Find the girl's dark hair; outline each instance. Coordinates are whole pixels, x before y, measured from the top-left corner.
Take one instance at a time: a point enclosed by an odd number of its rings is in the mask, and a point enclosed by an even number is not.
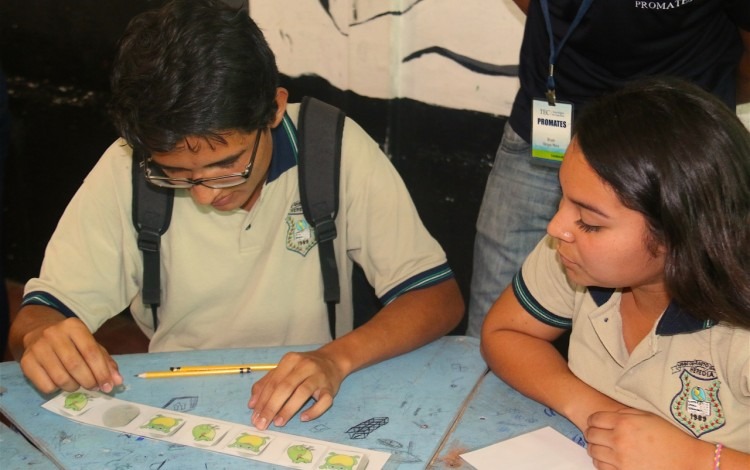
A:
[[[216,141],[224,141],[221,134],[230,130],[251,131],[268,125],[273,119],[277,108],[275,100],[278,74],[274,56],[262,33],[244,9],[234,9],[219,0],[173,0],[160,9],[143,13],[132,19],[120,41],[119,50],[113,66],[110,111],[114,124],[120,135],[136,150],[148,153],[170,151],[187,136],[199,136]]]
[[[699,319],[719,321],[750,329],[750,134],[733,111],[712,95],[693,85],[677,79],[656,78],[636,82],[589,105],[576,122],[576,138],[587,161],[597,174],[613,188],[625,206],[643,214],[650,229],[650,241],[663,244],[666,248],[665,277],[666,286],[674,301]]]

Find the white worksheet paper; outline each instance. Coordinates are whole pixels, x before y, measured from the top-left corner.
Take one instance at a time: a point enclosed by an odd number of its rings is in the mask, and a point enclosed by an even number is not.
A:
[[[541,429],[528,433],[461,455],[463,459],[478,470],[495,470],[499,468],[505,468],[517,470],[587,470],[595,468],[585,449],[549,426]]]

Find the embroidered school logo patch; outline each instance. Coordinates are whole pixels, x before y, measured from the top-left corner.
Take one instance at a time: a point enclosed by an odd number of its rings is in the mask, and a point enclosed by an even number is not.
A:
[[[714,366],[703,361],[683,361],[672,367],[673,373],[679,373],[681,389],[672,400],[670,410],[674,419],[687,429],[697,438],[702,435],[720,428],[725,424],[725,415],[719,397],[719,392],[721,381],[717,379]]]
[[[287,225],[286,244],[287,249],[297,252],[304,256],[314,247],[317,242],[314,229],[306,220],[303,214],[302,207],[300,202],[293,203],[285,220]]]

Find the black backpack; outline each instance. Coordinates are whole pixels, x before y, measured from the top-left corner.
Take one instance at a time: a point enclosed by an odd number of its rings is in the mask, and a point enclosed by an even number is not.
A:
[[[339,177],[342,135],[345,115],[341,110],[311,97],[302,98],[298,122],[299,160],[298,165],[300,194],[304,217],[314,228],[318,242],[325,301],[327,305],[329,326],[332,338],[335,338],[335,308],[340,299],[340,289],[333,241],[337,236],[335,222],[338,209]],[[144,265],[142,295],[143,304],[151,307],[155,331],[158,324],[157,311],[160,304],[160,238],[169,227],[172,210],[174,190],[149,184],[145,179],[141,167],[144,158],[135,156],[133,166],[133,222],[138,232],[138,247],[142,251]],[[379,302],[360,267],[355,265],[352,282],[355,311],[354,327],[363,323],[382,307]]]

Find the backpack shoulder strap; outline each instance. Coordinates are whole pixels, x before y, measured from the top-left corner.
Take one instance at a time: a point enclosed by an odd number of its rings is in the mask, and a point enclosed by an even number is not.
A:
[[[144,157],[134,152],[132,167],[132,184],[133,188],[132,207],[133,224],[138,232],[137,244],[143,255],[143,277],[142,298],[144,305],[149,305],[152,311],[154,332],[158,326],[157,309],[160,304],[160,236],[165,233],[169,226],[172,213],[174,189],[158,187],[147,182],[143,174]]]
[[[324,290],[324,299],[328,308],[329,326],[331,337],[335,339],[335,309],[340,300],[340,288],[333,242],[337,235],[335,221],[338,209],[341,145],[345,115],[341,110],[311,97],[302,98],[298,122],[299,138],[299,187],[303,212],[306,220],[314,227],[318,243]]]

